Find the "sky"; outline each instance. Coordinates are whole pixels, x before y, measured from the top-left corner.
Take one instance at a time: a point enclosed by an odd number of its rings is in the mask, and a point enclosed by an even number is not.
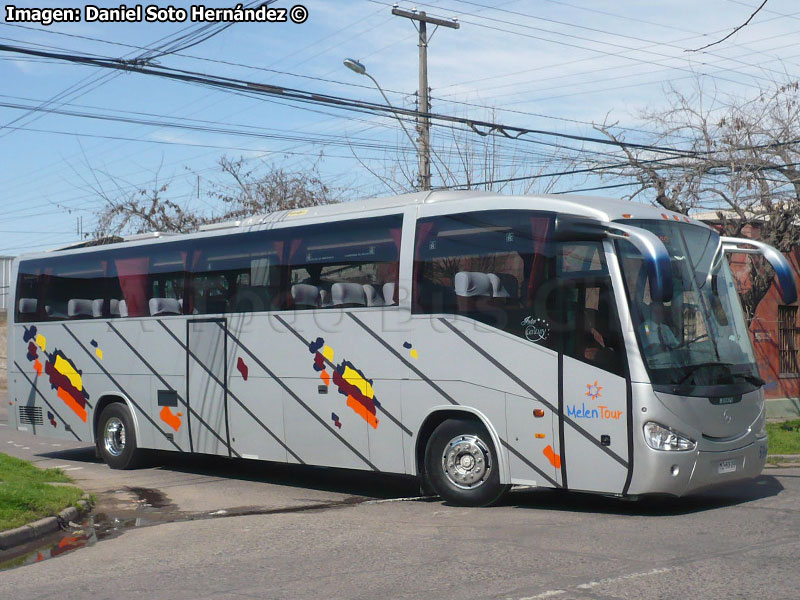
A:
[[[415,150],[395,118],[229,92],[150,76],[0,51],[0,255],[13,255],[66,245],[80,240],[79,231],[92,232],[106,195],[115,198],[155,185],[167,185],[166,197],[191,210],[211,215],[221,209],[215,194],[231,188],[233,181],[219,170],[220,157],[241,158],[255,171],[278,167],[295,174],[315,169],[344,199],[394,194],[402,187],[404,171],[415,171]],[[748,25],[726,40],[697,53],[691,51],[723,38],[755,12],[761,0],[536,0],[430,0],[398,3],[400,8],[424,10],[435,16],[458,19],[460,29],[437,29],[428,46],[432,112],[563,134],[598,137],[594,124],[616,123],[630,142],[641,136],[642,111],[663,107],[668,86],[690,93],[700,84],[721,94],[752,98],[760,89],[800,76],[800,9],[793,0],[770,0]],[[393,105],[414,109],[418,81],[417,32],[409,20],[391,15],[391,3],[383,0],[302,0],[309,17],[304,23],[237,23],[194,47],[155,58],[157,65],[380,103],[384,102],[370,80],[343,67],[343,58],[358,58],[386,91]],[[4,16],[0,26],[0,44],[69,54],[132,59],[182,33],[196,33],[204,23],[9,23]],[[467,174],[453,167],[458,148],[479,155],[489,143],[495,148],[495,169],[471,168],[470,179],[561,172],[570,147],[600,153],[614,150],[548,135],[529,135],[515,142],[434,126],[434,186],[442,184],[442,165],[449,158],[454,180],[463,181]],[[582,176],[537,179],[530,191],[565,191],[603,185],[598,178]],[[84,3],[16,1],[18,8],[83,7]],[[602,195],[624,195],[625,188],[596,192]],[[215,0],[205,6],[228,7],[235,3]],[[98,2],[99,7],[118,7],[120,2]],[[278,0],[274,6],[291,8],[294,3]]]

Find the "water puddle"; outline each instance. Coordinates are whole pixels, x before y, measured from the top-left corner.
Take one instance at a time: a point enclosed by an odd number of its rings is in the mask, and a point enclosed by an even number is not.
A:
[[[117,537],[130,529],[152,526],[168,523],[241,516],[278,514],[336,509],[375,501],[369,497],[353,496],[339,500],[279,508],[243,507],[206,512],[183,512],[160,490],[135,487],[126,487],[100,495],[92,513],[79,523],[70,522],[64,530],[22,546],[0,553],[0,571],[19,567],[54,558],[81,548],[93,545],[100,541]]]

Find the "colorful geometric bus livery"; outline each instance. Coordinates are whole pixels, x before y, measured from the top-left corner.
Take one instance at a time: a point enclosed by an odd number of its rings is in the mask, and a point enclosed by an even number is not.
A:
[[[37,376],[41,376],[43,371],[48,377],[51,388],[57,390],[57,396],[85,423],[89,417],[86,408],[89,394],[83,387],[82,371],[78,370],[73,361],[57,348],[51,353],[45,352],[46,344],[46,338],[37,332],[36,325],[29,328],[24,327],[23,340],[28,342],[26,358],[33,363]],[[38,356],[39,348],[47,358],[43,368]],[[51,418],[50,422],[55,428],[55,421]]]
[[[350,362],[346,360],[338,365],[334,366],[332,379],[340,394],[346,397],[346,405],[359,415],[372,427],[377,429],[379,422],[376,416],[377,408],[381,406],[375,395],[373,387],[373,380],[367,379],[362,372]],[[335,352],[331,347],[326,345],[323,338],[319,337],[309,344],[309,351],[314,354],[314,370],[320,372],[320,377],[324,382],[326,386],[330,386],[331,378],[326,369],[326,361],[332,365]],[[342,428],[338,417],[332,417],[337,427]]]

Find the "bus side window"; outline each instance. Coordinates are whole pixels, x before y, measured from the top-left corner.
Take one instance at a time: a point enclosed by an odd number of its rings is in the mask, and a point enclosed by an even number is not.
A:
[[[289,270],[285,295],[290,307],[296,310],[311,309],[374,307],[397,305],[397,288],[402,220],[402,215],[385,216],[285,229],[284,258]]]
[[[456,214],[422,219],[417,222],[413,279],[412,312],[426,314],[460,314],[541,345],[555,348],[556,336],[549,327],[553,323],[556,294],[553,284],[554,262],[549,234],[553,217],[547,213],[518,210],[498,210]]]

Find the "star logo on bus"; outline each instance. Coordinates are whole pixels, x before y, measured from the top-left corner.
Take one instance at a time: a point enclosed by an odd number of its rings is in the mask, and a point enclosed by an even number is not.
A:
[[[593,400],[598,400],[601,396],[601,391],[603,388],[599,384],[597,380],[592,384],[586,384],[587,390],[585,395]]]

